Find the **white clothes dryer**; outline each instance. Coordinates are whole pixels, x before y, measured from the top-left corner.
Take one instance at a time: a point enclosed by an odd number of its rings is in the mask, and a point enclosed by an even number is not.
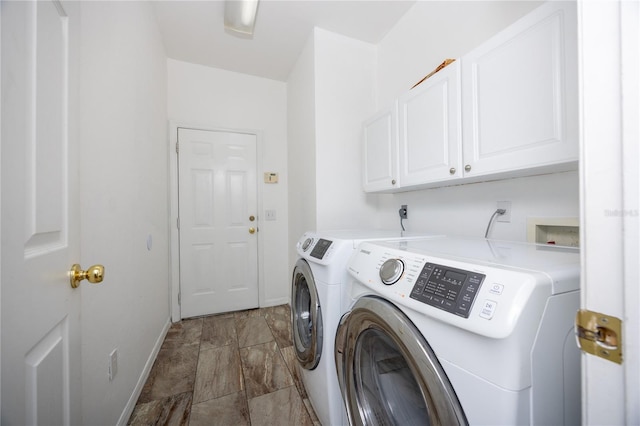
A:
[[[335,343],[335,360],[341,389],[351,424],[440,424],[563,425],[580,424],[580,354],[575,341],[573,322],[579,303],[579,253],[577,249],[523,243],[447,237],[442,239],[408,241],[401,243],[363,242],[349,261],[348,270],[353,278],[347,288],[353,304],[340,320]]]
[[[292,276],[292,296],[291,307],[293,340],[296,356],[300,366],[301,376],[311,403],[321,423],[328,426],[335,426],[347,424],[345,407],[339,388],[334,359],[335,332],[340,318],[349,304],[342,301],[347,298],[346,283],[349,279],[346,267],[349,258],[361,242],[371,240],[424,239],[427,235],[412,235],[395,231],[371,230],[334,230],[336,231],[307,232],[299,240],[296,246],[298,257]]]

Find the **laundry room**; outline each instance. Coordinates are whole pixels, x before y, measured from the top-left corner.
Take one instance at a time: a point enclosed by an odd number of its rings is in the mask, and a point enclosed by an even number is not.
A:
[[[350,346],[347,338],[335,340],[341,317],[355,307],[357,296],[332,287],[324,354],[295,353],[315,327],[304,322],[312,317],[311,275],[322,274],[319,286],[347,282],[348,260],[362,241],[453,237],[449,257],[485,239],[508,242],[497,250],[528,251],[519,244],[535,241],[567,249],[572,274],[545,271],[546,260],[501,265],[532,270],[522,280],[557,277],[550,294],[571,274],[571,292],[581,291],[580,272],[594,291],[571,300],[572,313],[589,302],[612,317],[624,317],[637,336],[637,314],[630,314],[629,300],[640,300],[638,290],[627,284],[633,273],[623,267],[638,251],[621,229],[637,234],[637,176],[611,172],[634,164],[633,129],[621,129],[620,89],[629,81],[620,81],[619,39],[612,36],[600,44],[599,34],[619,34],[619,16],[640,16],[634,2],[615,2],[611,9],[579,1],[259,1],[254,35],[231,35],[222,24],[225,1],[2,1],[0,10],[2,54],[2,163],[0,325],[2,329],[1,412],[3,423],[128,424],[139,415],[182,416],[182,424],[201,424],[225,411],[209,408],[211,385],[196,374],[208,369],[238,382],[232,393],[242,424],[279,424],[273,406],[289,407],[289,401],[260,399],[290,388],[299,424],[347,422],[343,395],[322,402],[322,386],[340,392],[336,353]],[[638,366],[599,360],[583,363],[581,373],[615,378],[607,410],[586,403],[602,396],[602,389],[583,389],[582,417],[593,425],[613,415],[618,423],[632,423],[640,414],[620,401],[637,397],[640,386],[624,385],[623,376],[638,372]],[[550,22],[541,39],[521,28],[524,44],[512,52],[503,32],[552,2],[574,11]],[[253,360],[288,376],[262,396],[243,366]],[[445,142],[426,151],[410,151],[409,131],[437,133]],[[228,338],[237,342],[248,336],[258,338],[263,359],[239,346],[227,353],[211,341]],[[472,269],[488,281],[503,273],[453,262],[445,281],[450,284]],[[427,105],[426,123],[436,123],[437,131],[408,124],[413,109],[435,99],[443,108]],[[518,84],[512,87],[490,76],[510,74],[535,78],[547,91]],[[402,258],[404,248],[384,242],[370,250],[382,266],[389,251]],[[313,24],[295,21],[307,3],[323,13]],[[544,296],[525,284],[500,300]],[[208,323],[211,315],[238,330],[225,338]],[[495,37],[501,34],[511,58],[494,61]],[[518,110],[535,109],[539,123],[518,122]],[[325,255],[340,265],[339,278],[323,270]],[[480,301],[493,319],[494,299],[477,289]],[[360,257],[351,270],[368,272],[372,257]],[[510,116],[487,111],[497,102],[509,104]],[[626,44],[628,59],[625,66],[637,64],[636,45]],[[478,80],[480,59],[493,71],[485,81]],[[262,46],[261,26],[280,35]],[[423,166],[436,174],[414,179],[410,171]],[[53,145],[37,150],[43,134],[55,134]],[[520,331],[501,310],[495,322]],[[405,273],[391,268],[408,293],[412,291]],[[175,368],[176,380],[155,376],[164,368]],[[42,286],[21,286],[23,271]],[[515,337],[485,354],[496,354],[518,341]],[[528,382],[496,375],[508,387]],[[508,371],[515,371],[526,356],[519,352]],[[602,298],[604,281],[620,283]],[[449,418],[464,424],[464,406]],[[538,105],[523,105],[519,98],[534,95]],[[296,290],[308,310],[295,310]],[[595,266],[609,263],[615,280]],[[211,38],[227,37],[224,53]],[[500,333],[483,329],[477,334],[493,339]],[[595,142],[617,134],[608,148]],[[424,271],[425,261],[412,259],[415,270]],[[386,371],[398,370],[396,363],[384,359]],[[155,395],[154,381],[168,394]],[[503,418],[523,419],[523,410]],[[307,370],[294,366],[306,356]],[[215,162],[203,164],[199,158],[211,155]],[[505,401],[525,401],[505,394]],[[216,356],[203,361],[204,350]],[[627,27],[640,34],[633,20]],[[617,341],[605,348],[615,353]],[[63,389],[52,398],[50,388]],[[555,67],[544,76],[544,65]]]

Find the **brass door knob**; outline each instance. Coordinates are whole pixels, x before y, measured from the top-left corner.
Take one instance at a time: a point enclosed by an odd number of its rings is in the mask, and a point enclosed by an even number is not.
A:
[[[249,231],[250,234],[254,234],[256,230],[255,228],[251,227],[250,226]]]
[[[250,221],[254,221],[255,220],[255,216],[251,215],[249,218]]]
[[[69,272],[70,282],[72,288],[77,288],[82,280],[87,279],[91,283],[97,284],[103,281],[104,275],[104,266],[100,265],[94,265],[85,271],[82,270],[79,264],[74,264],[71,268]]]

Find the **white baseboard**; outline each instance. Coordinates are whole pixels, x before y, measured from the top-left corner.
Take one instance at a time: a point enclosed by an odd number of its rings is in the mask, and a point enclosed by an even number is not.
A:
[[[156,359],[160,349],[165,339],[167,333],[171,325],[171,320],[169,317],[157,340],[141,374],[135,388],[124,409],[117,423],[118,426],[126,426],[129,419],[135,407],[137,401],[148,378],[152,367]]]

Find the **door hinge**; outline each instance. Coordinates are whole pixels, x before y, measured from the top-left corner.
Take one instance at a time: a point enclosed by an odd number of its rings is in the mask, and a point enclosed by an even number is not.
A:
[[[176,142],[176,144],[175,149],[177,154],[179,154],[179,142]]]
[[[176,224],[178,231],[180,228],[180,219],[178,216],[176,220]]]
[[[575,328],[579,347],[583,351],[619,364],[622,364],[622,321],[618,318],[599,313],[586,310],[578,310],[575,322]]]
[[[181,305],[181,293],[178,293],[178,305]]]

